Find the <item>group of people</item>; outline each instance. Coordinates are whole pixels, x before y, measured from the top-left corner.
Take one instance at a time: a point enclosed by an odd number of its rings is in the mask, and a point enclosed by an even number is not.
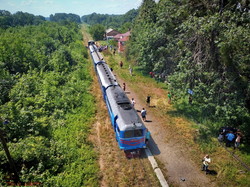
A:
[[[226,147],[231,147],[233,144],[234,149],[238,148],[240,145],[242,139],[242,135],[240,131],[241,130],[234,129],[236,128],[227,127],[223,127],[220,129],[220,133],[218,137],[218,140],[221,142],[225,141],[226,143]]]
[[[142,108],[141,112],[141,116],[143,121],[146,122],[146,118],[147,112],[145,108]],[[136,103],[134,98],[132,98],[131,101],[132,106],[135,107],[135,103]]]
[[[150,70],[149,75],[150,77],[155,79],[157,82],[157,83],[166,81],[166,72],[159,73],[151,71]]]

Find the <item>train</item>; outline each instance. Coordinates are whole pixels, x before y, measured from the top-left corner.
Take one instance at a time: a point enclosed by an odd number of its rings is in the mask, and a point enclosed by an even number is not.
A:
[[[128,158],[135,155],[139,155],[142,149],[146,148],[146,136],[147,130],[145,126],[131,102],[124,91],[119,84],[116,79],[112,71],[108,65],[105,61],[102,55],[99,51],[94,41],[89,41],[88,44],[90,55],[92,59],[94,68],[97,75],[102,92],[103,98],[108,110],[109,115],[112,126],[115,133],[115,137],[117,142],[120,149],[123,150]]]

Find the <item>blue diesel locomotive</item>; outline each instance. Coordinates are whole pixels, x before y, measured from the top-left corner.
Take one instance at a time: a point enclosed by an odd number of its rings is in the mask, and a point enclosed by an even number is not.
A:
[[[104,100],[108,109],[109,114],[113,128],[115,132],[116,138],[120,149],[124,150],[127,156],[131,153],[135,154],[139,153],[141,148],[146,148],[145,140],[146,134],[146,128],[130,101],[126,94],[117,82],[115,77],[109,67],[103,59],[102,55],[101,55],[96,46],[94,41],[89,41],[88,45],[89,47],[90,53],[95,69],[96,73],[98,77],[102,92]]]

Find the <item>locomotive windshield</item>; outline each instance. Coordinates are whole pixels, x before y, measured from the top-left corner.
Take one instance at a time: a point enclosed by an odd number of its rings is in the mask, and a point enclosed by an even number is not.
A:
[[[128,138],[139,137],[143,136],[143,130],[142,129],[138,129],[136,130],[129,130],[124,132],[124,138]]]

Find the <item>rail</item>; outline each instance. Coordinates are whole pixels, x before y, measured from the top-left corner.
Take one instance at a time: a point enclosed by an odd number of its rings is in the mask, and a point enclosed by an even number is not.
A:
[[[245,168],[249,171],[250,171],[250,167],[245,163],[237,156],[232,152],[229,150],[227,148],[224,144],[221,144],[223,143],[219,141],[220,145],[224,147],[225,148],[227,152],[229,152],[232,156],[234,158]]]

